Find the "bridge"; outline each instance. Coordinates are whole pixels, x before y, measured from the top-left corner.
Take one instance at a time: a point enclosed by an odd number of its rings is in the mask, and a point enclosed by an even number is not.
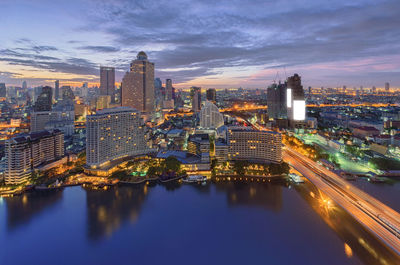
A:
[[[324,193],[332,200],[339,205],[359,222],[365,228],[378,238],[398,255],[400,255],[400,214],[383,203],[344,180],[339,176],[331,171],[326,169],[307,157],[285,146],[283,153],[283,160],[287,162]]]

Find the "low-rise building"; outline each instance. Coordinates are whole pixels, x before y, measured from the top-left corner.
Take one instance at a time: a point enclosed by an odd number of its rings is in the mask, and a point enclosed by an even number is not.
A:
[[[380,131],[374,127],[368,126],[363,126],[355,128],[354,127],[353,134],[356,137],[363,138],[363,139],[367,137],[374,137],[379,135],[380,133]]]
[[[269,162],[280,163],[282,160],[282,154],[281,150],[282,146],[282,137],[280,133],[272,131],[259,131],[250,129],[246,129],[230,129],[228,132],[228,143],[229,147],[228,160],[249,160],[265,162]]]
[[[51,131],[43,131],[35,133],[19,135],[6,141],[6,161],[5,180],[6,184],[20,184],[26,182],[30,178],[32,173],[35,168],[60,159],[64,156],[64,136],[62,132],[58,130]]]
[[[187,148],[189,153],[193,154],[194,155],[199,155],[199,156],[203,153],[209,153],[210,151],[210,139],[208,134],[195,134],[189,136]]]

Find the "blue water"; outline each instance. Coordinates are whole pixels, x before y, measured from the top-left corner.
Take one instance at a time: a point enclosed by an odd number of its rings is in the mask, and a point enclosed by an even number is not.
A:
[[[66,188],[62,191],[36,192],[17,197],[0,200],[0,264],[145,264],[335,264],[380,264],[380,258],[390,262],[393,257],[390,252],[361,228],[339,208],[326,214],[308,194],[312,187],[289,188],[287,184],[281,183],[270,184],[250,183],[216,183],[205,186],[172,184],[168,186],[161,185],[116,187],[106,191],[86,190],[80,187]],[[378,258],[358,243],[361,236],[378,254]],[[351,255],[345,252],[345,242],[351,249]]]

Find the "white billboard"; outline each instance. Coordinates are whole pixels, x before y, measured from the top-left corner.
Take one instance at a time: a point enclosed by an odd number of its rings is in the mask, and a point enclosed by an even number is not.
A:
[[[305,100],[294,100],[293,103],[293,120],[298,121],[304,121],[305,119],[306,109]]]
[[[292,107],[292,89],[288,88],[290,89],[287,89],[287,107],[290,108]]]

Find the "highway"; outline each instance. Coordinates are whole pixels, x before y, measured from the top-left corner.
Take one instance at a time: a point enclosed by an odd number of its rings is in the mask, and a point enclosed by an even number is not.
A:
[[[289,163],[292,167],[298,171],[327,196],[332,200],[339,205],[357,220],[362,225],[384,243],[398,255],[400,255],[400,214],[378,200],[366,193],[355,187],[334,173],[301,154],[285,146],[283,153],[283,160]]]

